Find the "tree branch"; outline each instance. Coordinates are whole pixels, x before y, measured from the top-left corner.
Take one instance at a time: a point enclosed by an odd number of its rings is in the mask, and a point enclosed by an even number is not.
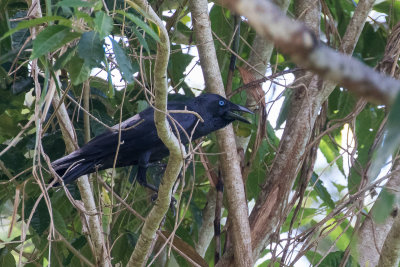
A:
[[[371,101],[379,103],[390,104],[394,101],[396,95],[400,90],[400,82],[375,71],[359,61],[343,54],[337,52],[320,43],[314,34],[302,24],[286,17],[274,4],[269,1],[259,0],[225,0],[221,2],[237,13],[247,17],[250,25],[261,35],[265,38],[270,38],[282,52],[291,56],[293,61],[302,66],[364,97]],[[368,4],[372,1],[362,1]],[[343,48],[348,51],[348,47]],[[353,39],[358,36],[352,36]]]
[[[327,81],[322,84],[318,76],[304,77],[305,87],[295,91],[296,95],[292,101],[290,111],[279,149],[268,176],[268,182],[264,185],[250,217],[250,222],[252,231],[253,253],[256,259],[280,220],[286,217],[285,210],[285,203],[299,168],[317,116],[322,104],[335,87],[337,81],[343,85],[351,83],[351,89],[361,91],[362,78],[357,74],[358,80],[352,80],[355,72],[351,68],[361,68],[356,73],[363,72],[369,79],[374,75],[375,79],[385,79],[389,84],[398,83],[390,78],[386,78],[359,62],[319,44],[318,39],[314,33],[299,22],[294,21],[288,18],[274,5],[269,1],[239,1],[223,1],[237,13],[248,17],[250,23],[260,35],[271,40],[284,52],[290,55],[296,63],[309,68],[326,77],[335,77],[335,82]],[[364,10],[373,7],[366,1],[361,1],[353,17],[363,24],[350,23],[351,27],[357,27],[358,31],[362,30],[366,17]],[[379,98],[391,103],[395,93],[386,94],[389,88],[368,85],[366,91],[378,91]],[[348,39],[347,47],[354,47],[358,39]],[[320,56],[321,52],[328,53]],[[321,61],[324,67],[320,68]],[[350,69],[347,64],[352,65]]]
[[[248,219],[248,210],[247,208],[243,180],[241,174],[241,170],[237,152],[233,129],[231,124],[223,129],[217,131],[217,138],[220,150],[224,152],[220,157],[221,165],[224,178],[224,183],[227,195],[229,205],[228,210],[232,219],[235,257],[235,262],[237,266],[253,266],[253,262],[251,250],[251,244],[250,229]],[[207,90],[211,92],[225,96],[224,87],[217,60],[217,58],[212,36],[210,21],[208,15],[207,0],[194,0],[190,2],[190,7],[200,59]]]
[[[167,110],[167,74],[166,74],[170,51],[169,48],[170,44],[168,34],[163,23],[146,1],[142,0],[135,0],[134,2],[128,1],[126,2],[134,8],[136,5],[146,12],[150,19],[159,26],[160,34],[160,41],[157,45],[157,53],[154,70],[154,87],[156,91],[155,106],[156,107],[154,117],[158,135],[169,150],[169,159],[158,193],[158,197],[154,206],[148,215],[142,229],[142,232],[131,256],[127,266],[144,266],[149,256],[152,243],[156,236],[156,232],[169,207],[171,199],[171,190],[176,180],[183,165],[183,160],[186,153],[183,145],[181,145],[177,138],[173,133],[166,118]]]

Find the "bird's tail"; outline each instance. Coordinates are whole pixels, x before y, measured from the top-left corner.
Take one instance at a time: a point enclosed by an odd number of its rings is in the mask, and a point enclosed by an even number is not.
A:
[[[53,168],[64,182],[66,184],[71,183],[81,176],[88,173],[92,172],[93,167],[95,164],[91,161],[87,161],[86,159],[82,158],[79,159],[79,155],[73,153],[57,160],[52,163]]]

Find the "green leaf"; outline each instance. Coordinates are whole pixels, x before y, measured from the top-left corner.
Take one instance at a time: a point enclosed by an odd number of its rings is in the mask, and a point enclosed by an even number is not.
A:
[[[127,83],[131,83],[134,81],[133,76],[133,70],[131,62],[129,58],[125,53],[125,52],[114,39],[110,38],[111,41],[113,46],[113,50],[119,67],[123,78],[125,79]]]
[[[56,6],[65,7],[93,7],[95,3],[91,2],[91,1],[73,0],[62,0],[56,4]]]
[[[67,68],[71,78],[73,85],[77,85],[80,84],[88,79],[90,75],[91,68],[85,64],[84,65],[84,61],[81,58],[76,55],[71,58],[71,59],[67,65]]]
[[[377,151],[374,154],[372,163],[368,173],[368,178],[373,181],[378,175],[380,171],[384,166],[386,162],[393,153],[399,148],[400,142],[400,94],[398,94],[394,103],[389,113],[386,127],[384,136]]]
[[[177,51],[170,55],[170,60],[168,64],[168,72],[169,76],[172,80],[172,84],[175,86],[185,79],[184,71],[185,72],[186,71],[186,67],[189,65],[193,58],[193,56],[182,52],[181,47],[180,45],[175,45],[171,46],[171,51]]]
[[[135,27],[130,28],[132,29],[135,34],[135,35],[138,39],[139,43],[141,44],[148,54],[150,54],[150,50],[146,40],[145,39],[142,35],[138,30],[139,29],[135,29],[137,28]]]
[[[42,235],[45,230],[49,227],[50,223],[50,218],[49,211],[45,202],[43,198],[42,198],[37,206],[34,211],[31,222],[30,226],[35,230],[38,235]],[[34,207],[36,200],[35,198],[30,198],[27,202],[25,212],[25,218],[27,221],[30,215],[30,214]]]
[[[331,197],[331,196],[323,184],[323,183],[319,178],[318,180],[318,176],[314,171],[313,173],[310,180],[310,185],[314,187],[314,189],[319,197],[322,199],[327,206],[333,209],[335,206],[335,204]]]
[[[22,29],[23,29],[36,26],[45,23],[53,21],[58,21],[64,25],[67,26],[72,24],[72,21],[71,21],[60,16],[48,16],[44,17],[35,19],[31,19],[29,20],[20,22],[17,26],[3,35],[0,39],[0,41],[18,31]]]
[[[87,241],[85,236],[80,236],[80,237],[74,240],[71,245],[76,249],[79,250],[85,245],[87,244]],[[76,258],[75,253],[74,255],[71,251],[68,256],[64,259],[63,264],[63,266],[70,266],[71,260],[74,258]]]
[[[99,11],[95,13],[95,17],[94,21],[95,25],[95,31],[96,31],[100,34],[100,38],[103,38],[111,34],[111,32],[113,28],[113,22],[112,18],[108,16],[105,12],[101,11]]]
[[[289,88],[285,90],[283,94],[285,98],[284,97],[284,101],[280,110],[280,112],[276,122],[276,126],[275,129],[279,129],[281,126],[286,120],[288,113],[290,105],[292,99],[293,91],[293,90]]]
[[[312,222],[314,218],[315,214],[318,210],[313,208],[304,208],[302,207],[297,214],[297,215],[294,221],[293,226],[295,228],[299,227],[300,225],[303,227]],[[294,211],[294,207],[289,214],[281,230],[282,232],[286,232],[289,231],[290,225],[292,220],[293,220]]]
[[[160,42],[160,38],[159,38],[158,34],[156,34],[150,26],[149,26],[143,21],[134,15],[130,13],[127,13],[123,11],[117,10],[116,13],[120,14],[126,17],[134,23],[141,28],[148,34],[157,42]]]
[[[54,209],[53,210],[53,219],[55,228],[64,236],[67,236],[68,234],[66,225],[63,217],[58,210]]]
[[[307,259],[311,264],[311,266],[316,266],[322,258],[322,257],[319,253],[314,251],[315,250],[310,250],[306,251],[305,255]]]
[[[86,66],[90,68],[99,67],[105,56],[103,44],[105,40],[100,38],[98,32],[91,31],[83,34],[79,42],[78,47],[78,53],[80,57],[84,60]]]
[[[341,90],[337,87],[330,95],[328,99],[328,115],[329,120],[343,119],[353,111],[357,100],[352,94],[346,91]]]
[[[364,110],[357,116],[355,129],[355,133],[357,137],[357,158],[356,162],[359,163],[353,165],[350,170],[348,181],[348,185],[349,193],[353,194],[358,190],[361,179],[360,174],[362,170],[361,168],[367,168],[366,164],[371,160],[372,154],[371,148],[375,141],[376,135],[379,128],[385,116],[385,110],[376,107],[368,103]],[[373,161],[371,165],[375,164]]]
[[[226,49],[223,44],[227,44],[231,43],[232,33],[234,32],[233,27],[233,17],[230,11],[226,9],[219,5],[213,5],[210,11],[209,16],[211,23],[212,31],[223,41],[214,43],[216,49],[219,66],[222,73],[223,80],[225,81],[227,76],[231,53]]]
[[[137,108],[136,112],[139,113],[149,107],[149,105],[147,101],[143,100],[139,100],[136,102]]]
[[[33,51],[30,59],[34,59],[53,51],[57,49],[75,39],[79,37],[81,33],[74,32],[70,32],[70,28],[65,26],[59,25],[53,25],[46,28],[38,34],[37,38],[33,42]]]
[[[90,28],[94,28],[94,18],[92,17],[88,14],[84,12],[78,11],[80,10],[76,10],[74,11],[74,15],[75,15],[77,19],[82,19],[87,23]]]
[[[335,251],[337,252],[332,252],[327,255],[324,259],[319,266],[322,267],[330,267],[341,266],[340,264],[344,256],[344,252],[340,251]],[[352,256],[350,256],[345,266],[346,267],[359,266]]]
[[[400,19],[400,2],[398,1],[380,1],[382,2],[378,4],[373,7],[373,9],[379,12],[387,14],[390,14],[391,18],[391,22],[394,23],[398,22]]]
[[[64,68],[64,67],[71,59],[75,54],[76,50],[76,47],[69,47],[65,53],[58,58],[53,67],[55,69],[53,70],[58,70]]]
[[[395,201],[395,196],[384,188],[379,195],[379,196],[373,207],[372,212],[372,216],[375,222],[378,223],[383,223],[393,210],[393,205]]]
[[[10,30],[9,25],[10,27],[9,22],[8,13],[6,9],[4,8],[5,9],[0,9],[0,36],[9,31]],[[0,54],[2,54],[3,55],[12,50],[12,41],[10,36],[5,39],[1,41],[0,42]]]
[[[328,163],[330,163],[336,160],[335,162],[337,165],[340,171],[344,174],[343,163],[343,159],[340,155],[339,149],[336,145],[332,143],[328,136],[325,135],[321,140],[319,147],[321,151],[325,157]]]
[[[4,266],[11,267],[16,266],[16,263],[14,258],[10,251],[5,247],[4,247],[0,249],[0,266]]]

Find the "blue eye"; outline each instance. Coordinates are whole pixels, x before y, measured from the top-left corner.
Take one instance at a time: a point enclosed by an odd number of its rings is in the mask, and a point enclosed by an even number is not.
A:
[[[220,99],[219,104],[220,106],[224,106],[225,105],[225,101],[221,100]]]

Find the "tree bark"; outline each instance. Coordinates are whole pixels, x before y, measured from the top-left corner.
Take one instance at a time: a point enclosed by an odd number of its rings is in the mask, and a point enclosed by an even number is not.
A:
[[[251,250],[251,243],[247,204],[239,160],[237,155],[237,151],[233,129],[232,125],[229,125],[223,129],[217,131],[217,140],[221,153],[220,160],[228,202],[228,212],[232,219],[235,257],[235,264],[238,266],[253,266],[253,260]],[[199,55],[207,91],[219,94],[225,97],[224,87],[217,60],[217,58],[212,36],[210,21],[208,15],[207,0],[194,0],[190,2],[190,7]]]
[[[373,94],[381,101],[392,102],[395,94],[389,91],[389,87],[381,87],[378,81],[384,80],[393,85],[399,90],[400,86],[398,82],[383,76],[359,62],[336,52],[320,44],[314,32],[298,22],[294,22],[286,17],[269,1],[224,1],[226,5],[238,13],[247,17],[250,23],[262,37],[272,39],[282,52],[289,54],[295,62],[327,78],[331,78],[334,82],[328,81],[322,84],[317,76],[311,79],[306,89],[302,88],[298,89],[292,102],[290,111],[279,149],[261,193],[250,216],[250,223],[252,231],[253,255],[256,259],[280,221],[286,217],[284,213],[286,202],[294,180],[299,169],[305,149],[319,111],[322,104],[336,86],[335,81],[357,92],[380,92]],[[367,14],[366,10],[370,10],[372,6],[371,1],[360,1],[354,16],[352,20],[360,21],[362,25],[350,21],[349,31],[356,27],[360,32],[363,27]],[[374,85],[368,88],[362,85],[364,77],[369,80],[374,74]],[[348,47],[354,47],[357,39],[349,39]],[[353,68],[359,69],[354,73]],[[347,64],[352,65],[349,69]],[[355,86],[356,82],[359,87]]]
[[[154,119],[158,135],[169,150],[169,160],[163,177],[159,187],[158,196],[154,206],[148,215],[142,229],[142,231],[134,250],[128,262],[127,266],[145,266],[152,249],[153,242],[156,238],[156,234],[161,222],[169,208],[172,195],[172,189],[183,165],[183,161],[186,154],[185,148],[178,140],[174,134],[168,122],[167,117],[167,68],[170,50],[170,44],[168,34],[162,21],[156,14],[146,0],[135,0],[135,4],[131,2],[127,1],[132,7],[136,4],[145,11],[152,21],[156,23],[160,30],[160,41],[157,45],[157,53],[154,70],[155,106],[155,110]]]

